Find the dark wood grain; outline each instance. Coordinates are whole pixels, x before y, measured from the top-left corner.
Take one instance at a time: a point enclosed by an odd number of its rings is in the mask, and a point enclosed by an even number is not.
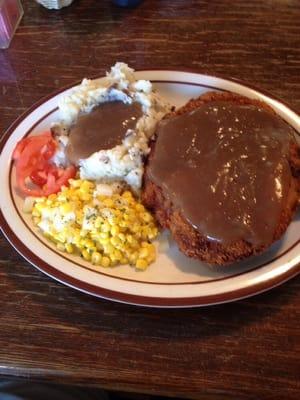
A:
[[[0,374],[59,382],[99,386],[114,389],[199,399],[300,399],[300,279],[296,278],[271,292],[235,303],[203,309],[159,310],[134,307],[92,298],[55,282],[38,272],[16,253],[3,236],[0,236]],[[69,7],[60,11],[48,11],[32,1],[24,0],[25,15],[9,50],[0,52],[0,132],[4,131],[17,116],[42,97],[59,88],[87,76],[101,75],[116,61],[126,61],[135,68],[163,67],[198,69],[202,73],[217,74],[246,80],[273,93],[296,109],[300,110],[300,1],[253,0],[193,1],[175,0],[171,1],[145,0],[138,8],[130,10],[117,8],[108,1],[77,0]]]

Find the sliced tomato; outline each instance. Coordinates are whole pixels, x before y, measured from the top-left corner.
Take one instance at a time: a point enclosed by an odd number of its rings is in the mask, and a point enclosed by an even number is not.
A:
[[[27,181],[27,177],[25,174],[19,173],[19,175],[17,171],[17,185],[19,189],[23,194],[27,196],[38,197],[45,196],[43,189],[39,188],[30,188],[27,184],[26,179]]]
[[[74,165],[70,166],[65,169],[58,169],[57,173],[58,177],[54,176],[57,174],[53,173],[49,173],[47,179],[47,181],[43,188],[44,191],[46,196],[47,196],[53,193],[57,193],[61,188],[63,186],[67,186],[68,184],[69,179],[70,179],[74,178],[76,174],[76,169]]]
[[[52,136],[50,132],[45,132],[40,135],[27,137],[18,142],[14,150],[13,155],[13,160],[16,161],[20,159],[22,154],[23,158],[24,157],[24,153],[25,147],[29,153],[31,153],[38,148],[39,152],[44,143],[45,146],[46,145],[50,146],[51,150],[53,150],[53,146],[55,146],[54,150],[52,154],[48,154],[50,159],[54,153],[56,147],[56,143]]]
[[[46,184],[47,180],[47,174],[45,171],[41,170],[36,170],[32,172],[30,176],[31,181],[38,186],[41,187]]]
[[[42,196],[47,196],[53,193],[57,193],[63,185],[67,185],[69,179],[75,177],[76,173],[76,169],[73,165],[65,169],[58,167],[51,163],[51,159],[55,153],[57,145],[50,132],[46,132],[40,135],[28,137],[18,142],[13,154],[13,158],[16,164],[17,183],[19,188],[25,195],[37,197]],[[32,188],[32,183],[39,187]]]
[[[40,168],[33,171],[32,172],[30,176],[31,181],[37,185],[41,187],[45,185],[47,183],[48,175],[50,174],[54,175],[54,176],[57,180],[61,174],[64,170],[65,169],[59,168],[53,164],[47,163]]]

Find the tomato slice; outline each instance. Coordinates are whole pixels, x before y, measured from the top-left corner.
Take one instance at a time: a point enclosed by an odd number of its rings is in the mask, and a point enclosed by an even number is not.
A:
[[[61,188],[63,186],[67,186],[68,184],[69,179],[70,179],[74,178],[76,174],[76,170],[75,166],[71,165],[65,169],[58,169],[57,174],[58,172],[58,178],[56,178],[55,173],[50,173],[48,174],[47,181],[43,188],[45,194],[43,195],[47,196],[53,193],[57,193]]]
[[[23,194],[27,196],[38,197],[44,196],[45,195],[42,189],[40,188],[35,188],[33,189],[27,186],[27,184],[26,179],[27,181],[27,176],[21,173],[19,175],[17,172],[17,183],[18,187]]]
[[[52,136],[50,132],[45,132],[40,135],[27,137],[18,142],[14,150],[13,155],[13,161],[17,161],[21,158],[21,154],[24,158],[24,153],[25,148],[31,153],[38,147],[39,152],[41,148],[44,143],[45,145],[50,143],[51,148],[54,152],[51,154],[49,154],[49,158],[51,158],[55,151],[56,145],[56,143]],[[53,149],[53,145],[55,146],[54,151]]]
[[[45,171],[41,170],[36,170],[32,172],[30,176],[31,181],[38,186],[41,187],[46,184],[47,180],[47,174]]]
[[[73,165],[65,169],[57,167],[50,161],[56,150],[57,145],[50,132],[46,132],[40,135],[28,137],[21,140],[17,145],[13,153],[13,160],[15,161],[16,167],[17,183],[20,190],[26,195],[37,197],[43,196],[47,196],[53,193],[57,193],[63,185],[67,185],[69,179],[75,177],[76,173],[76,169]],[[31,188],[33,183],[38,187]]]

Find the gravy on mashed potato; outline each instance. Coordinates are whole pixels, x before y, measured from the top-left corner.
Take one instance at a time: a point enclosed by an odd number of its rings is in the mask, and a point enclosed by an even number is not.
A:
[[[105,78],[92,80],[84,79],[81,84],[71,90],[59,100],[59,110],[60,120],[52,126],[58,145],[53,161],[56,165],[65,166],[70,162],[78,165],[80,178],[95,181],[102,184],[109,184],[120,183],[128,185],[135,193],[141,189],[144,166],[144,158],[150,151],[149,142],[156,128],[157,123],[170,111],[171,107],[152,87],[152,82],[145,80],[136,80],[134,70],[123,63],[116,63],[107,74]]]
[[[103,103],[95,107],[90,113],[84,114],[79,116],[75,124],[71,126],[69,134],[69,140],[66,149],[66,154],[71,163],[77,164],[79,160],[87,158],[95,152],[95,149],[107,150],[121,144],[125,136],[126,132],[130,129],[134,129],[138,120],[142,115],[142,108],[140,104],[136,102],[130,104],[119,101],[112,101]]]

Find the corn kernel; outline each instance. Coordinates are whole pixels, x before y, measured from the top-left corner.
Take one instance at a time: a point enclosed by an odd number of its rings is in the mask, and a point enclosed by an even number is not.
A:
[[[156,257],[155,258],[155,254],[151,255],[146,258],[146,260],[148,263],[148,265],[153,262],[154,262]]]
[[[151,222],[152,220],[152,216],[147,212],[143,212],[141,216],[144,221],[147,222]]]
[[[113,246],[117,247],[122,244],[122,243],[118,237],[113,237],[110,239],[110,243],[111,242]]]
[[[58,242],[56,245],[57,249],[60,251],[65,251],[65,247],[64,244]]]
[[[141,270],[145,270],[147,268],[148,264],[146,260],[142,259],[138,258],[140,259],[137,259],[136,264],[136,268]]]
[[[113,236],[115,236],[119,234],[120,232],[120,230],[118,226],[116,225],[112,226],[112,227],[110,231]]]
[[[55,238],[58,242],[63,243],[65,243],[66,239],[62,231],[62,233],[59,234],[55,236]]]
[[[95,265],[100,265],[102,257],[100,253],[96,251],[95,250],[92,254],[91,258],[91,262]]]
[[[124,233],[120,233],[119,232],[118,237],[122,242],[125,242],[126,241],[126,237]]]
[[[81,229],[80,234],[81,237],[86,237],[88,235],[88,231],[83,229]]]
[[[141,249],[139,253],[139,257],[142,258],[146,258],[148,257],[150,253],[148,249],[145,247]]]
[[[103,248],[105,253],[108,255],[109,255],[115,250],[114,246],[109,243],[105,244],[103,244]]]
[[[66,248],[67,253],[72,254],[74,252],[74,248],[72,244],[68,243],[65,245],[65,250]]]
[[[83,193],[89,193],[90,191],[94,186],[95,185],[91,182],[85,180],[85,182],[84,180],[80,186],[80,191]]]
[[[111,262],[112,261],[119,261],[122,257],[122,255],[120,251],[115,251],[116,252],[112,252],[110,255]]]
[[[102,232],[110,232],[111,228],[110,224],[108,222],[104,222],[101,228]]]
[[[110,259],[108,257],[104,256],[101,260],[100,263],[103,267],[109,267],[110,265]]]
[[[138,203],[135,207],[136,211],[140,212],[144,212],[145,210],[144,206],[142,204]]]
[[[40,218],[36,216],[33,216],[33,221],[36,226],[40,221]]]
[[[86,261],[90,261],[91,260],[91,256],[89,252],[85,249],[84,248],[81,253],[83,257]]]
[[[124,191],[124,193],[122,195],[123,198],[127,199],[131,199],[132,197],[132,195],[130,191]]]
[[[90,194],[86,193],[83,192],[80,197],[81,200],[86,202],[91,201],[92,197]]]
[[[72,179],[68,182],[70,182],[70,186],[76,188],[76,187],[80,187],[81,183],[82,185],[82,180],[79,179],[75,180],[77,179]]]
[[[103,249],[103,247],[101,243],[97,242],[96,245],[96,249],[100,251],[104,250]]]
[[[115,207],[114,206],[114,203],[112,199],[111,198],[107,198],[104,200],[103,201],[104,206],[111,208]]]
[[[94,247],[94,243],[93,241],[89,239],[85,239],[85,245],[84,243],[85,247],[89,248],[93,248]]]
[[[71,203],[65,203],[61,205],[60,204],[59,209],[60,213],[65,214],[72,212],[72,208],[70,204]]]
[[[135,252],[128,252],[128,257],[130,261],[134,263],[137,259],[138,257],[138,252],[134,251]]]
[[[61,194],[57,196],[57,200],[60,202],[65,202],[67,200],[67,196],[63,194]]]
[[[100,228],[103,223],[103,219],[102,218],[98,216],[95,221],[95,228]]]

